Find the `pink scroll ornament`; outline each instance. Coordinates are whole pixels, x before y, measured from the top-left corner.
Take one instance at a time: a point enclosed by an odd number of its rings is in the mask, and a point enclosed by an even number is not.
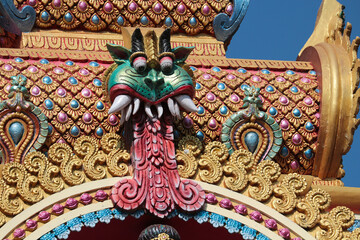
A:
[[[175,157],[175,149],[173,141],[173,135],[172,118],[169,116],[165,116],[160,120],[156,118],[151,119],[144,114],[137,114],[133,120],[133,140],[131,150],[131,157],[134,170],[133,179],[122,179],[113,186],[111,194],[111,198],[116,205],[122,209],[127,210],[134,210],[144,205],[147,210],[157,216],[162,218],[166,216],[175,209],[175,205],[186,211],[195,211],[201,208],[205,201],[205,193],[201,186],[191,180],[181,180],[177,168],[177,163]]]

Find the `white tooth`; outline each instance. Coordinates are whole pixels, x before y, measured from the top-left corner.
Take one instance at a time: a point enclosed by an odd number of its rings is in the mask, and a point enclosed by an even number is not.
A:
[[[134,104],[133,115],[135,115],[139,109],[140,105],[140,99],[136,98],[134,100]]]
[[[180,110],[179,106],[177,102],[176,101],[174,105],[175,107],[174,106],[175,111],[175,115],[177,119],[181,119]]]
[[[125,114],[125,110],[123,109],[122,108],[121,113],[120,126],[123,125],[124,121],[125,123],[125,117],[126,119]]]
[[[168,99],[167,101],[169,110],[173,117],[174,115],[175,117],[176,112],[175,114],[175,109],[174,102],[172,98],[168,98]]]
[[[198,110],[198,109],[190,97],[191,96],[185,95],[180,95],[175,97],[176,100],[182,108],[183,107],[186,111],[191,112],[197,112]]]
[[[117,96],[113,102],[113,103],[110,108],[108,114],[116,113],[119,112],[127,106],[131,101],[131,97],[127,95],[121,95]]]
[[[163,108],[161,104],[161,103],[157,104],[156,106],[158,114],[158,118],[162,118],[161,117],[163,113]]]
[[[129,105],[126,110],[126,121],[129,121],[130,118],[132,113],[133,105],[134,104],[129,104]]]
[[[151,118],[154,118],[153,113],[152,115],[151,107],[150,103],[146,103],[145,106],[145,111],[147,115]]]

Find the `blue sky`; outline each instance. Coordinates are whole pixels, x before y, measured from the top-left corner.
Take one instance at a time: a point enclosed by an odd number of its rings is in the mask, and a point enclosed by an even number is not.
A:
[[[227,57],[232,58],[282,60],[295,60],[299,52],[313,31],[318,9],[322,0],[300,0],[296,1],[292,0],[251,0],[250,6],[246,15],[239,29],[233,38],[227,50]],[[351,149],[347,155],[343,156],[343,162],[346,176],[342,179],[346,186],[360,187],[360,180],[358,171],[360,170],[360,128],[355,133],[353,144]],[[353,29],[351,37],[353,40],[356,36],[360,36],[360,0],[338,0],[341,4],[345,5],[345,21],[352,23]]]

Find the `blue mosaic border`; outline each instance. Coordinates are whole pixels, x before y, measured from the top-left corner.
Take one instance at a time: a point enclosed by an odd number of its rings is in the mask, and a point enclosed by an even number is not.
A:
[[[125,220],[129,215],[134,217],[138,219],[145,214],[144,210],[140,210],[134,213],[130,214],[122,212],[117,209],[109,210],[111,209],[104,209],[98,211],[89,213],[76,218],[72,219],[56,228],[41,237],[40,240],[50,240],[67,239],[71,231],[75,231],[80,232],[83,227],[95,227],[97,223],[101,222],[109,224],[112,219]],[[227,218],[218,214],[205,211],[201,211],[196,214],[192,215],[180,212],[175,211],[167,217],[170,218],[177,216],[183,220],[187,221],[192,218],[200,224],[207,222],[211,223],[215,228],[221,227],[225,227],[229,233],[240,233],[244,239],[249,240],[271,240],[262,234],[251,228],[239,222],[229,218]]]

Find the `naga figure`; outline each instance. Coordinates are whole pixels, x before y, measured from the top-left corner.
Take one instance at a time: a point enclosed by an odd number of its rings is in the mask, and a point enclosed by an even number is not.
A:
[[[124,179],[120,181],[113,187],[111,197],[118,207],[127,210],[134,210],[142,206],[158,217],[164,217],[174,210],[176,205],[187,211],[195,211],[201,208],[205,200],[205,194],[202,188],[195,182],[191,180],[182,180],[178,174],[174,142],[172,119],[181,117],[181,110],[189,111],[197,111],[197,108],[193,102],[194,88],[192,73],[185,61],[193,48],[179,47],[171,50],[170,39],[170,29],[165,30],[158,39],[154,31],[149,32],[143,37],[140,29],[136,29],[132,36],[132,46],[131,51],[119,45],[107,44],[108,49],[116,64],[105,73],[106,87],[111,103],[109,114],[121,112],[121,119],[120,124],[126,124],[125,135],[131,138],[131,158],[134,171],[132,179]]]

